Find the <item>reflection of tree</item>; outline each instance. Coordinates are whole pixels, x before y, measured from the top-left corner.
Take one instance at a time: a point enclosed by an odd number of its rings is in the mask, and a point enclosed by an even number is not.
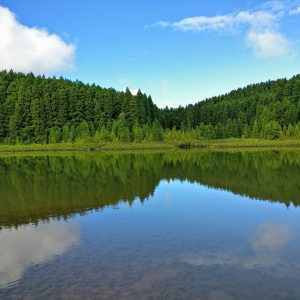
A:
[[[67,217],[73,213],[83,213],[88,210],[116,204],[120,201],[126,201],[130,203],[137,197],[143,201],[153,193],[156,187],[162,179],[178,179],[201,183],[211,187],[223,189],[254,198],[282,202],[288,205],[292,202],[296,205],[300,205],[300,153],[294,152],[221,153],[193,152],[175,152],[173,153],[131,154],[109,154],[53,156],[19,157],[9,157],[0,159],[0,226],[12,226],[30,222],[34,222],[51,217]]]

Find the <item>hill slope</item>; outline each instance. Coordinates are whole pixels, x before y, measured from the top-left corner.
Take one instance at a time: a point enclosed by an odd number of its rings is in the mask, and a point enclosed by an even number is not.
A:
[[[271,127],[279,128],[278,124],[285,130],[290,124],[295,126],[300,121],[300,74],[288,80],[284,79],[251,85],[233,91],[225,95],[220,96],[205,100],[194,105],[190,105],[185,108],[180,107],[176,109],[164,109],[162,112],[162,124],[166,127],[175,127],[180,128],[182,123],[194,128],[202,124],[206,125],[210,124],[215,127],[216,138],[239,137],[243,135],[257,137],[264,137],[263,132],[268,123]],[[292,125],[289,129],[292,130]]]
[[[277,138],[281,136],[300,136],[300,76],[298,75],[289,80],[283,79],[248,86],[218,97],[213,98],[185,107],[160,109],[155,105],[150,97],[139,91],[136,96],[132,95],[128,89],[124,92],[119,92],[113,89],[107,89],[94,85],[90,85],[77,81],[73,82],[62,78],[46,78],[42,76],[2,71],[0,75],[0,143],[12,144],[17,143],[45,143],[68,142],[93,138],[105,141],[117,140],[125,142],[147,140],[180,139],[184,136],[193,139],[213,139],[233,137]]]

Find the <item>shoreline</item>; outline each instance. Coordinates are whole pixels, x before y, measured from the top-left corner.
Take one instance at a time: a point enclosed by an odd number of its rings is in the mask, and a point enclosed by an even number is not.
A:
[[[172,150],[211,150],[258,149],[265,149],[269,148],[275,150],[277,149],[290,148],[300,149],[300,139],[280,140],[269,140],[247,139],[227,139],[225,140],[211,140],[195,141],[173,142],[147,143],[72,143],[50,144],[10,145],[0,145],[0,153],[36,152],[105,152],[124,151],[128,152],[133,151],[142,151],[161,150],[165,151]]]

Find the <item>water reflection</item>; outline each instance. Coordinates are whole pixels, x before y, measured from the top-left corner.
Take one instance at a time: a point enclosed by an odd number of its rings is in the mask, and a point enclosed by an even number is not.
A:
[[[300,233],[299,210],[300,198],[300,152],[252,152],[218,153],[189,151],[176,153],[126,154],[80,154],[7,157],[0,158],[0,298],[9,299],[131,299],[300,299],[299,279],[300,275]]]
[[[227,190],[237,194],[244,195],[254,198],[284,203],[288,207],[292,202],[295,206],[300,204],[300,152],[280,152],[270,151],[268,152],[213,153],[201,152],[181,152],[142,154],[109,154],[82,155],[22,157],[12,157],[0,158],[0,227],[9,227],[41,220],[47,220],[52,217],[65,218],[75,213],[83,213],[92,209],[101,209],[106,206],[115,205],[120,201],[126,201],[130,204],[134,199],[138,198],[143,201],[153,194],[160,181],[177,179],[195,182],[214,188]]]
[[[270,222],[258,225],[253,237],[248,237],[248,245],[246,244],[244,248],[238,248],[232,247],[228,248],[222,247],[215,250],[209,249],[205,249],[194,253],[190,253],[183,256],[183,261],[194,266],[213,266],[242,267],[247,269],[264,268],[274,267],[281,264],[280,268],[285,267],[280,258],[281,254],[285,247],[293,237],[293,230],[291,226],[284,224]]]
[[[2,229],[0,233],[0,239],[1,243],[0,252],[0,288],[6,287],[8,284],[15,283],[20,279],[28,267],[35,264],[45,263],[58,255],[62,255],[69,249],[74,246],[79,244],[79,228],[77,223],[54,222],[56,223],[43,223],[36,226],[27,225],[16,229]]]
[[[293,236],[293,228],[286,224],[282,224],[271,222],[259,225],[255,234],[251,241],[252,248],[256,255],[256,262],[252,265],[260,267],[269,267],[275,265],[279,263],[281,254],[287,244],[292,240]]]

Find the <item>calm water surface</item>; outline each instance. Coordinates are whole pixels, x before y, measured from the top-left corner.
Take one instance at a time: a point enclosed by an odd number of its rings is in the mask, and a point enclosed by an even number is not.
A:
[[[0,299],[300,299],[300,151],[235,152],[234,153],[186,152],[139,154],[69,154],[62,156],[9,156],[0,158]]]

